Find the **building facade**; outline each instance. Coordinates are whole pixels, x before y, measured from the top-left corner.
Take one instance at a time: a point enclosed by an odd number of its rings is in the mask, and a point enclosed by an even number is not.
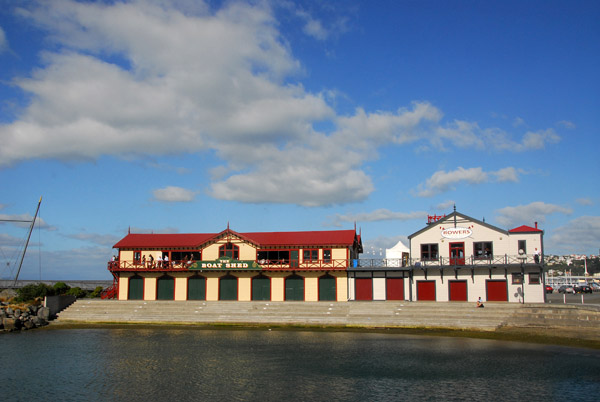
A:
[[[214,234],[129,234],[113,246],[119,253],[107,267],[114,277],[116,297],[120,300],[236,300],[243,301],[260,300],[283,301],[348,301],[347,269],[351,262],[357,259],[362,250],[360,235],[353,230],[294,232],[239,233],[228,228],[220,233]]]
[[[422,301],[461,301],[475,302],[480,298],[484,301],[541,303],[545,301],[543,270],[543,231],[535,227],[523,226],[510,230],[504,230],[455,211],[451,215],[431,217],[425,227],[409,236],[410,262],[387,259],[381,260],[361,260],[359,266],[349,268],[349,300],[399,300]]]

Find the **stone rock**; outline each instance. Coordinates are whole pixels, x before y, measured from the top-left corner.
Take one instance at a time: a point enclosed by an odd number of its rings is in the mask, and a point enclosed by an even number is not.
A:
[[[47,307],[40,307],[37,312],[37,316],[40,318],[44,319],[45,321],[49,321],[50,317],[50,309]]]
[[[18,296],[18,293],[13,289],[5,289],[1,291],[0,292],[0,298],[5,300],[9,300]]]
[[[23,327],[26,329],[31,329],[35,328],[35,324],[30,320],[25,320],[23,323]]]
[[[9,318],[7,317],[2,320],[3,321],[4,329],[8,331],[12,331],[17,330],[21,328],[21,321],[17,319],[13,318]]]

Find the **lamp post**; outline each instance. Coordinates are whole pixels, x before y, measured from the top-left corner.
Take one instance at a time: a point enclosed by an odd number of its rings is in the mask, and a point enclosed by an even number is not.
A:
[[[524,263],[527,257],[525,253],[524,254],[524,250],[520,249],[519,251],[519,255],[521,270],[521,280],[522,300],[522,304],[526,303],[525,302],[525,294],[524,290],[525,284],[525,278]]]

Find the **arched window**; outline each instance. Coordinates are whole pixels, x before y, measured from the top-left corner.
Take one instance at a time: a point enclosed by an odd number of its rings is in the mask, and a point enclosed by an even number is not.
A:
[[[229,257],[233,259],[238,260],[239,258],[239,248],[238,246],[231,243],[227,243],[219,247],[219,257]]]

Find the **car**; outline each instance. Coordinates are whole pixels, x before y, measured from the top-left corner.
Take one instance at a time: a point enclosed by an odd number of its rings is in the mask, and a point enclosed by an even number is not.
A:
[[[550,285],[545,285],[545,292],[548,293],[553,293],[553,289],[554,290],[552,286]]]
[[[563,285],[559,287],[558,292],[561,293],[575,293],[574,289],[572,285]]]
[[[590,286],[586,283],[582,284],[578,284],[573,287],[575,293],[592,293],[592,290]]]
[[[599,292],[600,290],[600,284],[595,283],[591,283],[590,286],[591,287],[593,292]]]

